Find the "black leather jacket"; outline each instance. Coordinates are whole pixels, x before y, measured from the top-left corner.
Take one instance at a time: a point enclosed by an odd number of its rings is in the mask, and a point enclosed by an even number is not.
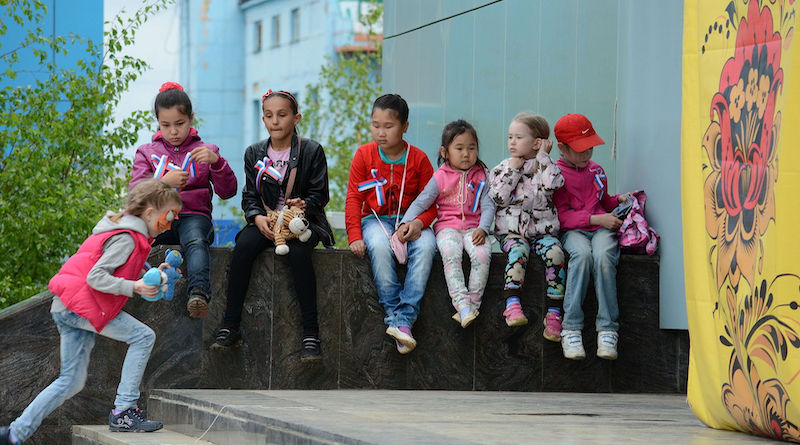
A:
[[[329,203],[329,192],[327,162],[323,148],[318,142],[301,137],[301,145],[298,158],[298,136],[293,134],[289,163],[283,184],[279,185],[277,181],[268,175],[262,175],[261,194],[258,194],[255,182],[257,174],[255,164],[266,156],[270,139],[263,140],[249,146],[245,151],[244,158],[246,183],[242,195],[242,208],[248,224],[253,224],[256,215],[266,215],[265,204],[273,210],[277,205],[280,193],[285,193],[291,169],[297,166],[296,176],[290,198],[300,197],[306,204],[305,215],[311,227],[325,246],[332,246],[334,242],[332,231],[325,215],[324,207]]]

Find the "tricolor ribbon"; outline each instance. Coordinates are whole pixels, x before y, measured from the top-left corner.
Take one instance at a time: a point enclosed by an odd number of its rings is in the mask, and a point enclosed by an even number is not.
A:
[[[602,181],[607,179],[604,173],[600,172],[595,175],[594,184],[598,192],[597,197],[598,199],[602,199],[603,193],[604,185]]]
[[[256,171],[257,169],[256,184],[257,191],[260,195],[261,183],[264,174],[266,174],[273,178],[278,182],[282,176],[278,170],[273,167],[273,161],[269,158],[265,156],[263,159],[258,161],[255,165]]]
[[[196,161],[192,157],[191,152],[185,157],[180,170],[189,172],[191,177],[197,177],[197,170]]]
[[[476,212],[480,204],[480,197],[485,187],[485,181],[479,181],[476,188],[474,181],[469,181],[468,186],[469,190],[475,191],[474,200],[471,209],[472,213]]]
[[[368,180],[361,182],[358,186],[359,192],[363,192],[374,188],[375,190],[377,202],[379,206],[385,205],[384,186],[387,182],[386,178],[379,177],[377,169],[371,169],[371,174],[373,179]]]
[[[155,168],[154,175],[155,178],[162,178],[168,171],[173,170],[180,170],[180,167],[177,166],[169,161],[169,157],[166,155],[159,156],[155,154],[151,154],[151,160],[153,163]]]

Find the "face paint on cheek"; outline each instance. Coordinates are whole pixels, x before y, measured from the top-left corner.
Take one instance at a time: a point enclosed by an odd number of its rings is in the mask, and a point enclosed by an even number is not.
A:
[[[174,210],[168,210],[160,215],[156,223],[156,228],[159,232],[163,232],[167,231],[171,229],[172,222],[177,219],[178,211]]]

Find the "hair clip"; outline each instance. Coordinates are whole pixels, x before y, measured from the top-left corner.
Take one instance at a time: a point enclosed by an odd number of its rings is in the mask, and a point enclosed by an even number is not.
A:
[[[183,87],[179,84],[176,82],[166,82],[160,87],[159,92],[163,92],[167,90],[176,89],[182,91],[184,91]]]
[[[265,102],[268,96],[274,93],[273,90],[269,89],[262,95],[261,102],[263,104]]]

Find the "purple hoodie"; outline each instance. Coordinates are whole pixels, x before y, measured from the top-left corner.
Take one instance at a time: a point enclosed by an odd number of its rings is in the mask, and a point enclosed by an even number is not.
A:
[[[202,142],[196,130],[192,128],[188,137],[180,146],[176,147],[163,139],[160,131],[155,134],[152,142],[138,147],[135,156],[131,174],[132,178],[129,184],[129,190],[140,182],[153,177],[156,168],[150,156],[154,154],[159,157],[166,154],[173,164],[180,166],[186,155],[198,147],[205,146],[219,156],[219,160],[215,164],[197,163],[197,176],[189,178],[180,195],[183,201],[183,207],[181,213],[196,214],[201,214],[211,218],[212,204],[212,199],[214,191],[222,199],[229,199],[236,195],[237,187],[237,180],[235,175],[225,158],[220,155],[217,145]]]

